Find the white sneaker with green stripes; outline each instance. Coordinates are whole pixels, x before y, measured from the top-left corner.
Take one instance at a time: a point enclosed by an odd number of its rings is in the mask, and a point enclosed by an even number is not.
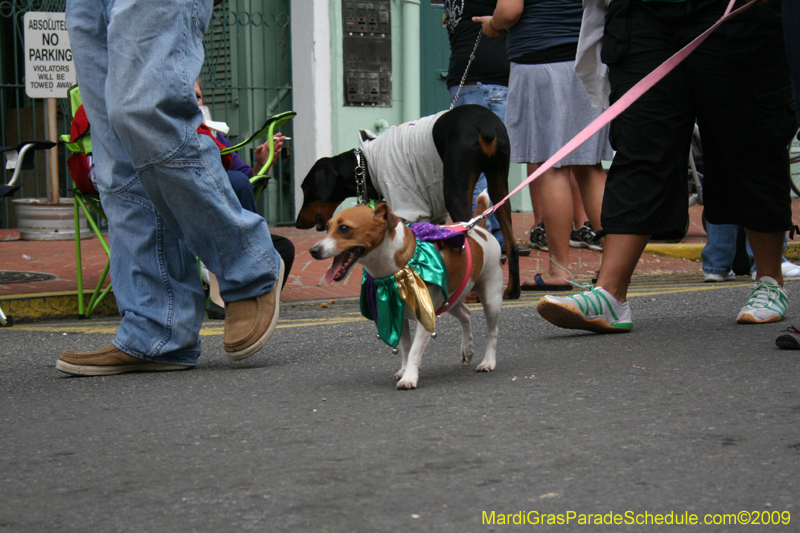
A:
[[[784,318],[788,305],[788,297],[783,287],[777,284],[776,280],[768,276],[762,276],[759,280],[751,285],[748,300],[737,316],[736,321],[741,324],[756,324],[776,322]]]
[[[618,333],[627,332],[632,329],[632,320],[630,307],[627,303],[620,303],[607,291],[601,287],[595,287],[578,294],[562,297],[548,295],[543,297],[537,304],[537,310],[541,316],[556,326],[568,329],[578,329],[591,331],[599,333]]]

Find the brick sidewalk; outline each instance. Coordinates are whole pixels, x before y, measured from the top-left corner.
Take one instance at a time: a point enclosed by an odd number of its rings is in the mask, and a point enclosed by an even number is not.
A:
[[[17,230],[0,230],[0,270],[44,273],[56,276],[54,280],[31,283],[17,283],[0,285],[0,298],[6,299],[13,296],[26,297],[50,293],[72,292],[78,290],[74,241],[36,241],[4,240],[18,238]],[[323,235],[313,230],[299,230],[292,228],[272,228],[273,232],[291,239],[296,248],[296,259],[282,295],[284,303],[358,296],[360,288],[361,272],[359,266],[345,282],[327,283],[322,279],[331,262],[313,260],[308,251]],[[697,262],[644,254],[636,273],[647,275],[676,272],[699,273],[701,267]],[[83,249],[84,291],[91,291],[99,279],[106,262],[105,255],[98,240],[94,238],[82,241]],[[580,279],[590,278],[599,268],[602,254],[584,249],[571,249],[570,270]],[[532,280],[535,274],[546,268],[548,253],[532,250],[530,256],[519,258],[522,281]],[[513,214],[515,232],[519,243],[527,242],[528,232],[533,223],[532,214]],[[691,218],[692,225],[685,241],[703,242],[705,236],[700,223],[699,210],[695,209]]]

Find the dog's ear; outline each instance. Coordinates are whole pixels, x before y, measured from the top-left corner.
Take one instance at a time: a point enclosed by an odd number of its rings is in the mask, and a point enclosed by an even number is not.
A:
[[[332,164],[326,163],[318,164],[318,166],[314,171],[314,179],[320,200],[324,202],[328,200],[335,189],[336,181],[336,171]]]
[[[389,228],[394,228],[400,220],[391,210],[387,203],[379,203],[374,210],[374,219],[380,223],[385,225]]]
[[[362,142],[366,142],[365,141],[377,139],[377,137],[374,133],[369,130],[359,130],[359,137],[361,141]]]

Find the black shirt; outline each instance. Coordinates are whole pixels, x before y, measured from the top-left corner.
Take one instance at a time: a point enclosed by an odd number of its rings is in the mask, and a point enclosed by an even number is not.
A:
[[[472,16],[490,16],[494,11],[497,0],[445,0],[445,21],[449,37],[451,53],[447,81],[448,88],[459,85],[470,56],[474,48],[478,33],[482,30],[481,25],[472,21]],[[508,86],[509,66],[506,45],[506,36],[504,32],[500,37],[492,38],[482,35],[475,57],[468,71],[465,85],[474,85],[480,83]]]
[[[564,61],[574,61],[576,53],[583,11],[582,0],[525,0],[522,14],[518,22],[510,31],[508,38],[508,57],[512,62],[524,64],[533,64],[552,63]]]

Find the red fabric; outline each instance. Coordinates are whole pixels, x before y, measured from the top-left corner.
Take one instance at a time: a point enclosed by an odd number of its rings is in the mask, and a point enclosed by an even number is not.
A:
[[[71,124],[70,142],[74,142],[79,137],[88,132],[89,124],[83,105],[81,105],[76,111]]]
[[[220,150],[226,149],[227,147],[219,141],[214,133],[205,124],[201,124],[198,128],[198,133],[206,135],[212,138]],[[223,166],[226,171],[229,170],[232,164],[232,154],[221,154],[221,158]]]
[[[84,194],[98,194],[90,178],[90,169],[86,155],[83,153],[74,153],[67,161],[71,177],[77,189]]]
[[[67,161],[71,177],[77,189],[84,194],[98,194],[90,178],[90,169],[87,158],[86,153],[73,153]],[[89,124],[83,105],[81,105],[76,111],[72,121],[70,135],[70,142],[74,142],[84,134],[88,134]]]

